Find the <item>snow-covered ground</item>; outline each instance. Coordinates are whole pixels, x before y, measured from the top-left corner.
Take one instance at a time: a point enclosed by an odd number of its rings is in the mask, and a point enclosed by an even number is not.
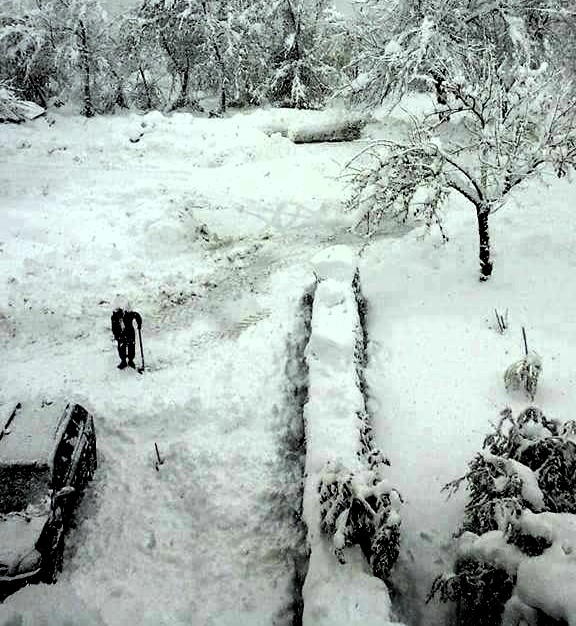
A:
[[[365,243],[347,231],[352,218],[341,209],[346,195],[340,168],[365,142],[295,146],[278,132],[311,112],[257,111],[224,119],[198,119],[187,114],[105,117],[88,120],[57,114],[20,126],[0,126],[1,263],[0,320],[0,403],[36,394],[72,396],[95,413],[100,467],[78,514],[78,525],[69,535],[61,581],[51,589],[28,589],[6,600],[0,611],[52,610],[47,595],[85,607],[86,622],[107,624],[283,625],[291,622],[294,598],[294,564],[303,536],[287,512],[298,494],[299,468],[285,447],[296,417],[285,372],[297,338],[300,297],[314,278],[310,262],[316,252],[334,243],[346,243],[359,252],[362,286],[367,299],[370,340],[367,379],[379,446],[392,461],[389,476],[404,497],[402,554],[394,578],[401,618],[408,624],[445,625],[445,607],[423,603],[434,575],[449,565],[448,543],[461,515],[464,494],[446,502],[440,487],[462,474],[490,424],[506,404],[523,408],[523,398],[506,394],[501,376],[508,365],[522,355],[521,326],[526,326],[530,347],[543,356],[544,368],[536,402],[550,418],[573,418],[574,279],[576,219],[571,207],[576,191],[570,180],[534,182],[518,192],[514,202],[492,218],[495,272],[489,284],[477,282],[474,213],[470,207],[454,204],[446,215],[449,244],[418,230]],[[145,375],[119,370],[109,327],[110,304],[121,294],[144,316]],[[509,311],[510,328],[503,336],[496,332],[494,310]],[[385,127],[369,127],[368,133],[401,132],[401,122],[387,122]],[[155,470],[154,442],[166,462]]]
[[[445,625],[444,606],[434,603],[421,607],[434,576],[450,567],[450,539],[460,522],[465,496],[462,491],[447,502],[441,486],[465,473],[467,463],[478,450],[504,406],[511,406],[515,412],[532,404],[520,394],[506,394],[502,375],[508,366],[524,355],[521,328],[525,325],[529,346],[543,357],[543,372],[534,402],[550,419],[573,420],[576,408],[574,351],[576,331],[574,280],[576,221],[573,210],[575,185],[550,175],[543,182],[533,181],[517,194],[513,203],[491,217],[495,267],[493,279],[482,285],[477,280],[475,213],[469,206],[455,206],[447,216],[447,230],[452,240],[444,246],[435,237],[421,239],[415,230],[401,239],[373,242],[362,256],[363,289],[369,303],[370,362],[367,376],[378,429],[378,443],[391,459],[390,476],[406,499],[402,514],[404,550],[395,581],[410,600],[408,608],[410,624]],[[498,334],[494,310],[508,314],[509,327],[504,334]]]
[[[65,565],[59,586],[66,585],[108,624],[289,624],[294,606],[294,561],[305,548],[302,529],[294,526],[289,512],[300,507],[301,475],[286,446],[297,419],[285,374],[297,338],[297,315],[302,296],[314,279],[306,259],[331,241],[346,219],[339,213],[340,165],[330,151],[300,150],[269,127],[282,121],[259,113],[215,122],[181,114],[166,119],[160,114],[91,120],[55,116],[53,126],[42,120],[23,126],[1,126],[3,207],[2,212],[2,402],[37,394],[71,396],[91,408],[96,418],[100,465],[94,485],[79,514],[79,526],[69,537]],[[130,300],[144,318],[143,333],[147,372],[117,371],[117,357],[108,324],[112,303],[118,295]],[[158,445],[165,464],[154,470],[154,443]]]

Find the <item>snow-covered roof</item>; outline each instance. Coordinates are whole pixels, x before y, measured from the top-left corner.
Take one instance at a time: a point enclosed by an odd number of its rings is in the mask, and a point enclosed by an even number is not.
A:
[[[23,403],[16,410],[12,419],[10,419],[15,407],[5,407],[0,418],[0,465],[9,465],[25,463],[51,464],[56,445],[61,431],[67,420],[68,411],[65,410],[67,406],[65,402],[28,401]]]

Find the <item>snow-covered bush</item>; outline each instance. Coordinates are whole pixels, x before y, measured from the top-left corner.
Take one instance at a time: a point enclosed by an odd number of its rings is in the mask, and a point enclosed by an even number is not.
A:
[[[509,366],[504,374],[504,380],[505,386],[508,391],[524,391],[532,401],[536,394],[539,377],[542,370],[542,359],[536,352],[529,352],[523,358]]]
[[[537,388],[539,377],[542,370],[542,359],[537,353],[528,350],[528,346],[525,328],[522,326],[522,332],[524,344],[525,354],[523,358],[509,366],[504,374],[504,380],[505,386],[508,391],[524,391],[530,399],[534,400]]]
[[[518,573],[522,567],[533,567],[532,559],[551,558],[556,540],[563,540],[565,550],[572,551],[576,546],[566,545],[567,537],[554,530],[561,522],[576,531],[576,421],[561,423],[546,418],[538,408],[530,407],[514,418],[509,408],[504,410],[494,432],[486,437],[483,450],[470,461],[468,474],[444,487],[452,493],[465,482],[469,495],[457,544],[457,555],[454,572],[437,577],[430,595],[458,603],[459,624],[497,626],[505,607],[514,593],[519,594],[517,586]],[[538,603],[545,591],[531,590],[536,599],[529,600],[524,596],[522,603],[542,609]],[[519,599],[515,597],[506,611],[517,611]],[[572,575],[576,577],[576,564],[572,564]],[[576,593],[575,588],[568,590],[572,596]],[[538,525],[536,520],[546,520]]]
[[[395,491],[391,491],[388,483],[379,470],[367,470],[355,473],[343,468],[335,468],[325,472],[320,482],[321,530],[331,536],[337,557],[343,562],[343,548],[353,545],[359,545],[368,561],[375,576],[385,580],[398,557],[400,536],[399,528],[400,520],[398,515],[399,499]]]

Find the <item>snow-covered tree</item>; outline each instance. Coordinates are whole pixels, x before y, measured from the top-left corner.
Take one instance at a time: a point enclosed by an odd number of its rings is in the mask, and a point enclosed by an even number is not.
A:
[[[492,273],[489,227],[489,216],[504,205],[513,189],[550,163],[560,177],[576,157],[576,110],[573,104],[574,86],[568,73],[547,60],[551,53],[536,18],[540,13],[531,2],[530,11],[521,2],[488,3],[482,2],[422,0],[411,2],[390,21],[401,30],[390,35],[377,53],[362,55],[363,71],[350,87],[355,95],[374,105],[394,93],[398,99],[410,88],[424,87],[434,94],[433,112],[414,120],[413,132],[406,142],[383,141],[372,145],[372,161],[357,159],[353,162],[353,181],[356,187],[351,206],[359,208],[361,221],[374,229],[390,218],[404,220],[421,217],[429,224],[441,224],[441,209],[451,193],[461,194],[476,210],[479,240],[480,278],[485,281]],[[377,45],[376,29],[372,29],[365,38]]]
[[[272,69],[267,84],[266,93],[271,102],[277,105],[293,108],[318,108],[323,105],[327,96],[338,86],[343,71],[339,65],[345,57],[345,44],[343,35],[346,31],[343,19],[325,0],[280,0],[275,6],[277,42],[272,53]]]
[[[48,97],[55,96],[62,99],[69,95],[76,95],[79,91],[83,104],[82,113],[87,116],[92,116],[98,108],[96,101],[101,98],[114,74],[109,54],[107,17],[98,0],[37,0],[28,6],[24,14],[14,2],[3,6],[0,23],[0,48],[4,53],[4,63],[0,63],[5,78],[13,78],[15,86],[20,89],[25,97],[45,105]]]
[[[50,93],[50,82],[54,75],[53,50],[48,29],[40,26],[33,16],[22,14],[17,5],[13,2],[6,1],[0,8],[0,78],[8,82],[20,93],[23,98],[37,103],[45,107]]]
[[[167,106],[170,108],[198,105],[190,95],[191,79],[194,65],[202,61],[201,48],[203,42],[200,24],[201,20],[201,10],[200,3],[194,0],[144,0],[138,12],[143,33],[151,39],[165,58],[168,71],[172,79],[171,91],[177,88],[176,95]]]
[[[170,105],[171,108],[197,104],[191,94],[193,90],[214,90],[218,97],[218,111],[223,113],[230,104],[245,104],[255,99],[259,81],[265,70],[267,59],[262,43],[265,33],[261,17],[265,12],[261,1],[251,2],[247,0],[144,0],[138,13],[144,39],[155,42],[157,48],[166,59],[168,69],[178,90]]]
[[[159,58],[155,42],[148,34],[146,20],[141,17],[134,12],[128,12],[119,19],[116,51],[118,56],[121,60],[119,70],[129,103],[142,110],[163,109],[166,103],[159,83],[164,65]]]

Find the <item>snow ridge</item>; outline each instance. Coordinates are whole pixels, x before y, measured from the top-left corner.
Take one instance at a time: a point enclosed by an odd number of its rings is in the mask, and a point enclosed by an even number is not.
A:
[[[390,598],[384,579],[396,558],[399,533],[399,496],[383,476],[385,461],[373,444],[364,394],[366,387],[362,370],[366,362],[366,333],[362,323],[365,313],[354,252],[345,246],[336,246],[324,251],[314,259],[318,283],[314,301],[310,341],[306,351],[309,373],[309,398],[304,410],[306,441],[306,477],[303,508],[310,548],[310,562],[304,588],[303,626],[375,625],[384,626],[392,623]]]

